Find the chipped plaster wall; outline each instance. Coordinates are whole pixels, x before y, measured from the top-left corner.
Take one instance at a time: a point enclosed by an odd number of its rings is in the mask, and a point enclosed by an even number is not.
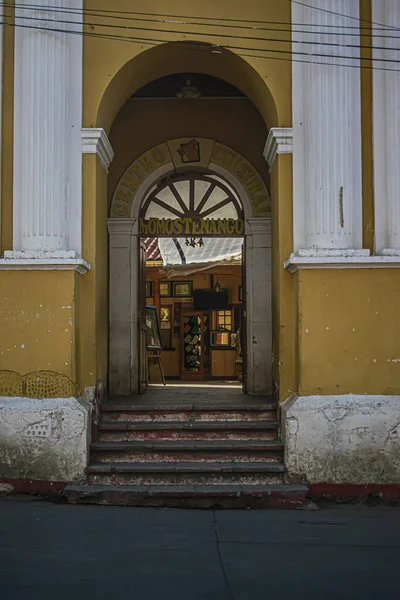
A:
[[[33,479],[51,481],[78,481],[84,479],[89,454],[90,432],[90,404],[72,397],[68,398],[37,399],[0,397],[0,477]]]
[[[322,483],[339,484],[343,483],[358,484],[400,484],[400,396],[362,396],[349,394],[342,396],[320,396],[296,397],[288,400],[282,404],[282,436],[285,442],[285,461],[289,480],[293,482]]]

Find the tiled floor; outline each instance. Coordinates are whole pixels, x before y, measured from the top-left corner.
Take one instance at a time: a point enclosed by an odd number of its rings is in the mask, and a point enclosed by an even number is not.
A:
[[[270,402],[273,398],[266,396],[252,396],[243,394],[241,384],[233,382],[199,382],[195,383],[179,382],[169,383],[165,386],[158,384],[150,384],[146,394],[141,395],[112,397],[107,400],[107,404],[117,404],[120,406],[145,405],[149,406],[157,404],[173,405],[191,406],[195,404],[208,405],[224,405],[228,407],[233,404],[258,405],[263,402]]]

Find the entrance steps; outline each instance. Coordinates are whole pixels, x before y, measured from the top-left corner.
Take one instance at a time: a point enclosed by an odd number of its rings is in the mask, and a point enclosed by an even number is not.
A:
[[[131,404],[111,402],[102,405],[97,440],[91,444],[90,461],[87,471],[87,482],[83,485],[68,485],[64,493],[70,503],[114,504],[135,506],[230,507],[274,507],[289,508],[301,506],[306,498],[307,486],[284,484],[283,445],[279,439],[276,404],[269,398],[252,398],[230,404],[214,398],[210,401],[183,404],[172,400],[147,402],[142,396],[139,402],[136,398]]]

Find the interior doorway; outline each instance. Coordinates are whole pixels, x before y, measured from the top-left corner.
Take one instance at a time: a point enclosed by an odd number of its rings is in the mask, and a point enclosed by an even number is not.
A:
[[[243,274],[244,215],[240,200],[234,189],[221,176],[202,170],[194,170],[172,174],[160,180],[149,192],[143,203],[139,218],[139,234],[146,247],[146,276],[139,281],[140,305],[154,306],[159,321],[160,335],[161,373],[159,363],[149,359],[149,352],[144,353],[142,343],[139,349],[140,374],[144,372],[147,363],[148,385],[157,385],[165,378],[167,385],[184,386],[208,381],[208,389],[213,383],[220,389],[228,384],[230,389],[245,390],[246,373],[244,369],[243,352],[246,345],[244,321],[246,313]],[[140,266],[139,273],[144,273]]]

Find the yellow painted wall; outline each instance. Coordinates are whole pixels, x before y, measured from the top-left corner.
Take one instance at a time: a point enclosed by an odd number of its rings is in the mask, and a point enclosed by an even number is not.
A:
[[[295,276],[298,282],[299,350],[299,393],[304,395],[317,394],[400,394],[400,322],[398,311],[400,304],[400,272],[394,269],[322,270],[300,270]]]
[[[237,40],[225,37],[233,32],[218,26],[218,19],[239,18],[290,23],[290,3],[271,0],[253,0],[248,3],[243,16],[243,3],[239,0],[222,0],[213,3],[194,0],[188,3],[183,0],[171,0],[166,8],[165,2],[138,0],[135,4],[135,11],[149,13],[166,13],[187,16],[185,25],[169,23],[128,23],[132,27],[141,27],[141,31],[108,28],[103,25],[121,25],[121,21],[108,14],[106,18],[87,16],[88,30],[93,35],[85,40],[84,67],[85,100],[84,109],[84,126],[104,126],[108,131],[116,114],[127,98],[137,89],[153,79],[172,73],[187,72],[199,72],[219,76],[240,87],[254,102],[269,125],[289,126],[291,121],[290,80],[290,61],[274,60],[283,56],[275,53],[255,52],[255,47],[271,50],[290,50],[290,27],[282,27],[283,31],[274,31],[270,37],[279,41]],[[99,10],[109,10],[109,3],[105,0],[86,0],[84,7],[98,13]],[[216,18],[214,27],[205,27],[187,23],[190,18],[200,16]],[[113,4],[113,11],[132,11],[132,3],[128,0],[119,0]],[[228,49],[218,55],[203,44],[221,43]],[[96,38],[97,33],[119,35],[130,39],[126,41]],[[247,29],[241,31],[241,36],[269,38],[266,34],[260,37],[260,32]],[[259,76],[252,77],[246,63],[254,70],[254,76],[259,71]],[[170,42],[184,42],[184,44],[166,46]],[[139,56],[134,65],[129,63],[135,56]],[[194,42],[196,47],[190,48],[188,42]],[[245,50],[233,47],[242,46]],[[266,80],[268,88],[263,84]]]
[[[26,387],[25,375],[33,370],[55,372],[57,396],[64,393],[63,380],[83,393],[85,387],[106,379],[108,364],[108,305],[107,202],[123,169],[145,150],[165,139],[192,134],[217,139],[247,156],[268,183],[268,174],[261,154],[268,127],[291,127],[291,62],[269,52],[268,58],[239,55],[254,54],[254,45],[267,49],[289,50],[290,26],[270,36],[280,39],[279,43],[264,41],[241,40],[240,45],[247,46],[249,51],[232,48],[217,55],[207,46],[187,42],[219,43],[227,47],[239,44],[237,40],[218,36],[227,35],[227,29],[218,27],[219,19],[228,18],[290,23],[290,2],[250,0],[243,14],[243,3],[238,0],[222,0],[215,2],[172,0],[168,4],[168,12],[189,17],[199,15],[216,18],[214,27],[157,23],[142,25],[158,31],[112,30],[102,27],[100,23],[122,25],[119,19],[86,16],[87,31],[94,34],[117,34],[146,38],[149,43],[84,37],[84,90],[83,127],[104,127],[109,133],[117,154],[108,179],[97,158],[91,155],[83,156],[83,256],[92,266],[91,272],[82,276],[69,272],[0,272],[1,310],[14,325],[0,323],[1,344],[17,348],[1,355],[0,370],[19,374],[13,385]],[[399,294],[398,271],[377,269],[328,271],[304,271],[294,276],[284,270],[283,263],[292,251],[292,159],[288,155],[279,155],[271,175],[273,267],[273,374],[282,401],[292,393],[399,393],[399,365],[395,338],[399,334],[396,310]],[[245,100],[230,100],[229,111],[224,101],[208,100],[201,104],[127,100],[137,89],[158,77],[177,72],[200,72],[223,78],[247,94],[255,108]],[[1,251],[12,248],[13,114],[13,28],[4,27],[1,183]],[[374,238],[372,172],[372,73],[366,69],[361,72],[363,180],[363,246],[372,249]],[[51,330],[60,334],[47,333],[44,314],[22,325],[21,310],[32,313],[43,295],[49,309]],[[166,12],[165,2],[137,0],[134,10],[148,13]],[[64,311],[59,304],[68,305],[73,298],[73,330],[67,336]],[[105,0],[85,1],[85,9],[109,10],[109,3]],[[361,18],[370,20],[371,0],[360,0]],[[114,11],[132,11],[132,3],[127,0],[115,0]],[[370,38],[363,37],[362,60],[368,65]],[[245,29],[243,35],[260,37],[260,32]],[[38,344],[43,346],[40,352],[30,352]],[[184,45],[170,43],[183,40]],[[163,32],[167,27],[175,33]]]
[[[1,309],[0,332],[0,395],[14,396],[23,395],[34,397],[68,397],[76,394],[76,330],[78,325],[75,300],[76,291],[75,278],[80,276],[71,271],[0,271],[0,293]]]

